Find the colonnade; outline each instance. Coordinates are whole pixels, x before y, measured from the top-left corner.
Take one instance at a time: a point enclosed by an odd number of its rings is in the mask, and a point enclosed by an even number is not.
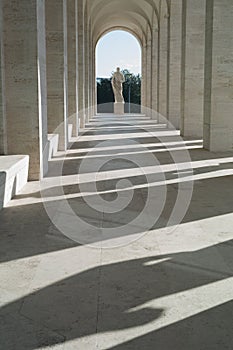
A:
[[[204,147],[211,151],[232,151],[233,141],[233,120],[232,116],[233,104],[233,37],[232,30],[233,0],[59,0],[1,0],[0,7],[0,80],[0,154],[28,154],[30,158],[29,179],[38,180],[47,173],[48,161],[46,154],[47,135],[55,132],[59,132],[59,150],[66,150],[68,142],[68,125],[72,124],[73,136],[78,136],[79,131],[96,112],[96,104],[95,47],[99,39],[107,32],[117,29],[127,30],[139,40],[142,48],[142,105],[156,111],[167,118],[184,136],[204,139]]]

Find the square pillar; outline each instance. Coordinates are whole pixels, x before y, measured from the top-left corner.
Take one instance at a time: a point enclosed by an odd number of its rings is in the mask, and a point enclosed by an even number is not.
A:
[[[182,88],[181,95],[182,103],[181,110],[182,108],[181,123],[181,135],[188,137],[203,137],[203,114],[204,92],[204,62],[205,40],[205,0],[183,0],[183,8],[182,53]]]
[[[168,58],[169,60],[168,51],[168,37],[169,29],[168,25],[169,15],[166,1],[162,1],[161,6],[160,12],[159,31],[159,56],[160,54],[159,63],[159,91],[158,110],[160,114],[166,118],[168,117],[168,107],[169,103],[168,98],[169,98],[168,91],[168,84],[169,80],[168,73]]]
[[[45,4],[44,0],[23,0],[19,1],[9,0],[2,0],[2,10],[4,73],[5,73],[4,84],[5,114],[6,118],[7,154],[11,155],[16,154],[22,154],[29,155],[30,159],[29,170],[29,180],[39,180],[47,171],[47,164],[48,160],[45,148],[47,143],[47,115],[46,92],[46,56],[45,33]]]
[[[146,95],[147,99],[146,106],[147,107],[150,109],[152,108],[152,41],[150,37],[149,37],[147,41],[146,52],[147,57],[146,60],[146,65],[147,77],[146,82],[147,80],[146,91]],[[150,36],[150,34],[147,35]],[[149,28],[148,31],[149,33]]]
[[[56,0],[56,2],[52,1],[46,1],[46,31],[47,53],[47,78],[48,100],[48,131],[50,134],[57,133],[59,134],[59,143],[58,150],[67,150],[68,134],[68,125],[67,121],[68,109],[68,78],[67,55],[67,7],[66,0]]]
[[[68,123],[73,125],[72,133],[74,137],[78,135],[78,119],[76,95],[76,81],[77,77],[76,66],[76,0],[67,0],[67,37],[68,43],[67,47],[68,63]]]
[[[158,107],[158,98],[157,100],[158,94],[158,45],[158,19],[154,12],[153,23],[152,42],[152,83],[151,81],[152,87],[152,97],[151,95],[152,101],[152,110],[157,113]],[[155,117],[156,113],[154,113],[151,117]]]
[[[90,71],[89,60],[89,49],[90,51],[89,44],[89,39],[88,22],[87,11],[87,7],[85,7],[84,16],[84,63],[84,82],[83,80],[84,88],[84,93],[85,113],[85,123],[88,123],[89,121],[89,75]]]
[[[182,39],[181,35],[182,31],[182,2],[179,0],[172,0],[171,4],[170,25],[170,81],[169,88],[170,92],[169,94],[170,98],[169,113],[169,120],[174,127],[174,128],[178,129],[180,128],[181,108],[181,45]]]
[[[4,87],[5,83],[4,78],[4,65],[3,36],[3,26],[2,5],[2,1],[0,4],[0,155],[2,155],[6,154],[7,150],[6,126],[5,111],[5,98]]]
[[[143,36],[142,51],[142,69],[141,86],[141,101],[142,109],[144,106],[145,108],[147,103],[146,98],[146,74],[147,58],[146,53],[147,55],[146,43],[144,38]]]
[[[233,42],[232,22],[233,14],[233,4],[232,0],[207,0],[206,5],[206,39],[205,62],[205,90],[204,113],[204,148],[214,152],[221,151],[232,151],[233,147],[233,118],[232,114],[233,108],[233,73],[232,69],[233,61],[233,50],[232,52]]]
[[[83,3],[82,1],[78,1],[77,11],[78,15],[78,103],[79,111],[78,109],[80,129],[85,127],[85,104],[84,95],[85,97],[84,88],[85,71],[84,62],[84,49],[85,51],[84,42],[84,18],[83,7]]]

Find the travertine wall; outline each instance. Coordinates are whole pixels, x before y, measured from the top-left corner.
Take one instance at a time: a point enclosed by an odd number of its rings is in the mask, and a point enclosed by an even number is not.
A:
[[[47,133],[59,132],[59,150],[65,150],[68,142],[68,117],[72,115],[73,137],[78,135],[79,126],[84,127],[97,109],[91,107],[96,101],[95,60],[95,45],[99,37],[107,31],[117,29],[125,29],[137,36],[142,45],[142,105],[157,110],[171,121],[176,128],[181,128],[181,132],[184,136],[202,138],[204,124],[204,147],[214,151],[231,150],[233,142],[233,120],[232,116],[233,102],[233,76],[232,72],[233,60],[233,37],[232,32],[233,4],[232,0],[155,0],[148,2],[141,0],[124,1],[86,0],[2,0],[0,4],[0,121],[0,153],[13,154],[30,154],[30,179],[37,179],[47,172],[47,153],[42,154],[47,142]]]
[[[206,38],[205,83],[205,101],[204,110],[205,114],[204,121],[204,147],[212,151],[228,151],[233,149],[233,60],[233,32],[232,28],[233,10],[233,2],[230,0],[217,0],[213,1],[207,0],[206,13],[207,13]]]
[[[148,37],[146,45],[146,106],[151,109],[152,107],[152,37],[151,35],[149,26],[148,25],[147,32],[147,37]]]
[[[37,44],[38,50],[37,54],[38,70],[38,83],[39,105],[39,126],[40,148],[40,176],[44,177],[48,170],[48,151],[49,153],[48,144],[48,140],[47,136],[48,132],[47,121],[47,80],[46,57],[46,39],[45,16],[45,0],[37,0]]]
[[[185,35],[183,38],[183,55],[185,56],[181,66],[184,76],[184,83],[182,92],[184,101],[183,112],[182,110],[181,132],[183,136],[198,137],[203,137],[203,114],[204,92],[204,63],[205,41],[205,1],[201,0],[182,0],[186,5],[186,13],[182,15],[186,17],[186,24]]]
[[[152,80],[152,110],[157,112],[158,108],[158,98],[157,100],[158,93],[157,88],[158,90],[158,19],[155,13],[154,14],[152,32]]]
[[[179,0],[172,0],[171,4],[170,15],[170,75],[169,94],[170,98],[169,109],[169,120],[176,129],[180,129],[181,104],[181,52],[182,18],[182,2]]]
[[[0,2],[0,154],[5,154],[7,153],[7,149],[6,128],[5,109],[4,102],[5,104],[4,93],[4,63],[3,42],[3,27],[2,6],[2,2]]]
[[[78,136],[78,120],[76,95],[76,81],[77,77],[76,64],[76,10],[76,0],[67,0],[67,45],[68,67],[68,115],[69,121],[67,121],[73,125],[73,136]]]
[[[146,66],[147,62],[146,47],[146,43],[145,38],[143,38],[142,47],[142,70],[141,87],[142,87],[141,92],[141,105],[144,107],[146,107],[147,102],[146,97]]]
[[[82,1],[78,1],[78,90],[79,112],[79,120],[80,126],[82,129],[85,125],[85,110],[84,89],[84,80],[85,76],[84,61],[84,49],[85,51],[84,44],[84,20],[83,9],[83,5]]]
[[[84,28],[83,26],[84,33],[83,37],[84,43],[84,48],[85,46],[84,53],[84,63],[83,67],[84,75],[83,83],[84,87],[84,96],[85,116],[85,123],[88,123],[88,108],[89,104],[88,95],[89,85],[88,87],[89,71],[89,62],[88,58],[89,54],[89,44],[90,46],[89,39],[89,35],[87,27],[87,15],[86,8],[85,6],[83,10],[84,12]]]
[[[159,74],[159,99],[158,103],[159,105],[158,109],[161,114],[166,117],[167,117],[168,107],[168,84],[167,86],[168,80],[168,25],[169,15],[167,6],[166,1],[162,1],[161,3],[160,16],[160,44],[159,53],[160,57]]]
[[[67,137],[68,133],[67,126],[68,102],[68,78],[67,55],[67,9],[66,0],[56,0],[56,6],[54,6],[54,1],[46,1],[46,30],[47,52],[47,78],[48,100],[48,133],[59,133],[59,150],[65,150],[67,147]]]
[[[20,2],[12,0],[2,0],[4,21],[3,19],[3,26],[4,62],[5,79],[4,90],[7,121],[7,150],[8,154],[28,154],[30,158],[29,178],[32,180],[38,180],[43,173],[43,166],[46,172],[46,164],[43,165],[42,156],[43,144],[44,139],[43,134],[47,135],[46,120],[46,105],[45,94],[41,93],[46,91],[45,70],[45,47],[44,24],[44,0],[21,0]]]

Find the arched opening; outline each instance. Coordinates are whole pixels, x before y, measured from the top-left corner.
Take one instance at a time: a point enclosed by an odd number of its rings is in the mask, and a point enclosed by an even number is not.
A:
[[[114,71],[119,66],[125,77],[125,82],[123,85],[123,93],[125,104],[125,113],[139,113],[141,109],[141,90],[142,50],[140,41],[137,37],[126,29],[114,29],[104,33],[99,39],[96,46],[96,77],[97,113],[112,113],[114,109],[113,107],[114,103],[114,95],[111,84],[111,78]]]

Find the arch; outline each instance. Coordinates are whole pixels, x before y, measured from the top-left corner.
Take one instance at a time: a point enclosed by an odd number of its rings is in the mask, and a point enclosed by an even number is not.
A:
[[[126,3],[124,0],[116,2],[115,0],[115,5],[121,10],[119,11],[112,11],[112,7],[114,3],[114,0],[110,4],[108,0],[101,0],[90,3],[88,0],[85,0],[85,7],[89,7],[88,26],[93,36],[96,30],[96,24],[106,22],[106,12],[104,12],[107,6],[111,6],[111,11],[108,11],[108,15],[110,15],[114,12],[114,16],[118,12],[119,12],[119,18],[123,18],[122,15],[127,14],[125,17],[125,24],[116,24],[109,28],[116,27],[122,27],[126,28],[133,23],[142,31],[144,36],[146,35],[148,24],[152,35],[153,25],[153,19],[154,14],[159,24],[159,11],[157,5],[154,0],[146,0],[142,1],[132,0],[128,0]],[[95,14],[99,12],[100,16],[99,21],[97,20]],[[145,2],[149,6],[145,10]],[[141,16],[138,20],[134,17]],[[137,32],[134,28],[133,33]],[[119,6],[122,1],[122,7]],[[165,0],[169,3],[170,0]],[[99,39],[100,34],[98,34]],[[104,21],[101,20],[104,18]]]
[[[121,30],[129,33],[135,37],[139,43],[142,51],[142,48],[143,44],[142,40],[136,32],[127,27],[121,26],[114,26],[108,29],[107,29],[100,34],[97,39],[94,43],[94,47],[96,50],[96,47],[99,41],[100,40],[106,35],[109,33],[119,30]]]
[[[97,50],[97,46],[100,40],[104,38],[107,34],[112,33],[119,31],[124,31],[122,32],[129,33],[132,37],[132,39],[136,39],[137,44],[139,44],[140,52],[139,61],[141,62],[141,66],[140,73],[142,76],[142,60],[144,48],[144,43],[143,41],[138,34],[133,31],[127,27],[119,26],[114,26],[112,27],[107,29],[103,31],[102,32],[98,37],[94,44],[94,50],[95,54],[94,55],[95,65],[97,68],[96,63],[97,54],[96,56]],[[97,101],[97,94],[95,91],[95,100]],[[97,77],[95,70],[95,82]],[[141,96],[142,94],[142,85],[141,87]],[[136,45],[136,43],[133,44]],[[97,103],[95,104],[98,105]]]
[[[154,37],[154,33],[155,25],[159,31],[160,9],[162,4],[167,10],[167,14],[169,8],[170,0],[111,0],[97,0],[93,1],[89,0],[85,0],[83,3],[85,9],[88,9],[88,28],[90,35],[90,44],[92,48],[92,63],[95,67],[96,57],[96,46],[100,39],[105,35],[116,30],[122,30],[129,33],[135,37],[140,44],[142,61],[146,56],[147,69],[142,65],[142,78],[145,82],[144,86],[151,79],[152,69],[149,64],[152,63],[152,47],[155,47],[152,44]],[[146,99],[148,95],[142,85],[142,96],[143,104],[146,105]],[[95,80],[95,73],[93,76],[93,83]],[[152,94],[152,90],[151,88],[150,94]],[[143,96],[145,97],[143,101]]]
[[[115,18],[119,23],[119,18],[122,22],[124,19],[126,24],[130,24],[130,21],[135,22],[135,20],[138,22],[137,25],[139,27],[145,32],[146,26],[149,25],[151,32],[152,30],[152,26],[144,12],[132,11],[129,7],[123,11],[117,19],[115,13],[112,9],[112,5],[110,6],[109,7],[110,12],[99,13],[99,15],[95,17],[95,19],[92,23],[93,26],[92,31],[94,32],[97,30],[99,25],[110,21],[111,23]],[[107,22],[106,18],[107,16],[108,20]],[[138,19],[135,18],[139,17],[138,18]]]
[[[142,46],[143,40],[146,36],[146,32],[140,27],[138,26],[140,25],[136,19],[132,19],[130,24],[125,21],[122,22],[124,23],[119,23],[119,21],[113,24],[113,20],[108,23],[104,23],[102,27],[97,31],[93,37],[93,39],[94,45],[104,33],[110,32],[116,29],[118,29],[126,31],[135,36]]]
[[[143,41],[131,30],[126,27],[127,28],[121,27],[112,27],[105,31],[100,35],[98,39],[95,43],[94,50],[96,54],[96,51],[98,42],[108,34],[114,32],[118,31],[122,31],[130,34],[136,40],[140,47],[141,56],[141,60],[142,60],[143,48],[144,48],[143,43]]]
[[[145,10],[145,6],[142,6],[142,2],[134,0],[122,1],[118,1],[114,0],[110,2],[105,0],[99,0],[92,4],[90,8],[89,19],[90,28],[93,35],[97,32],[104,30],[99,30],[100,25],[105,25],[104,31],[111,27],[115,26],[122,27],[129,27],[135,32],[142,31],[145,36],[148,24],[152,32],[152,22],[150,18],[152,14],[155,10],[157,14],[157,8],[155,7],[151,8],[154,0],[145,0],[145,2],[148,6]],[[136,26],[140,30],[136,30],[132,28],[132,25]],[[98,33],[98,37],[99,37],[101,33]],[[115,21],[114,25],[111,24]]]
[[[109,4],[109,0],[100,0],[99,3],[93,3],[90,9],[90,14],[91,18],[94,12],[95,14],[95,11],[98,11],[98,9],[102,9],[107,5]],[[144,0],[145,4],[146,2],[152,9],[152,11],[155,11],[158,17],[158,9],[154,1],[152,0]],[[134,0],[128,0],[127,3],[131,3],[131,5],[137,5],[144,3],[141,0],[138,2]],[[125,0],[124,0],[121,2],[125,4]],[[118,4],[119,6],[119,1]],[[142,8],[143,10],[143,5]]]

